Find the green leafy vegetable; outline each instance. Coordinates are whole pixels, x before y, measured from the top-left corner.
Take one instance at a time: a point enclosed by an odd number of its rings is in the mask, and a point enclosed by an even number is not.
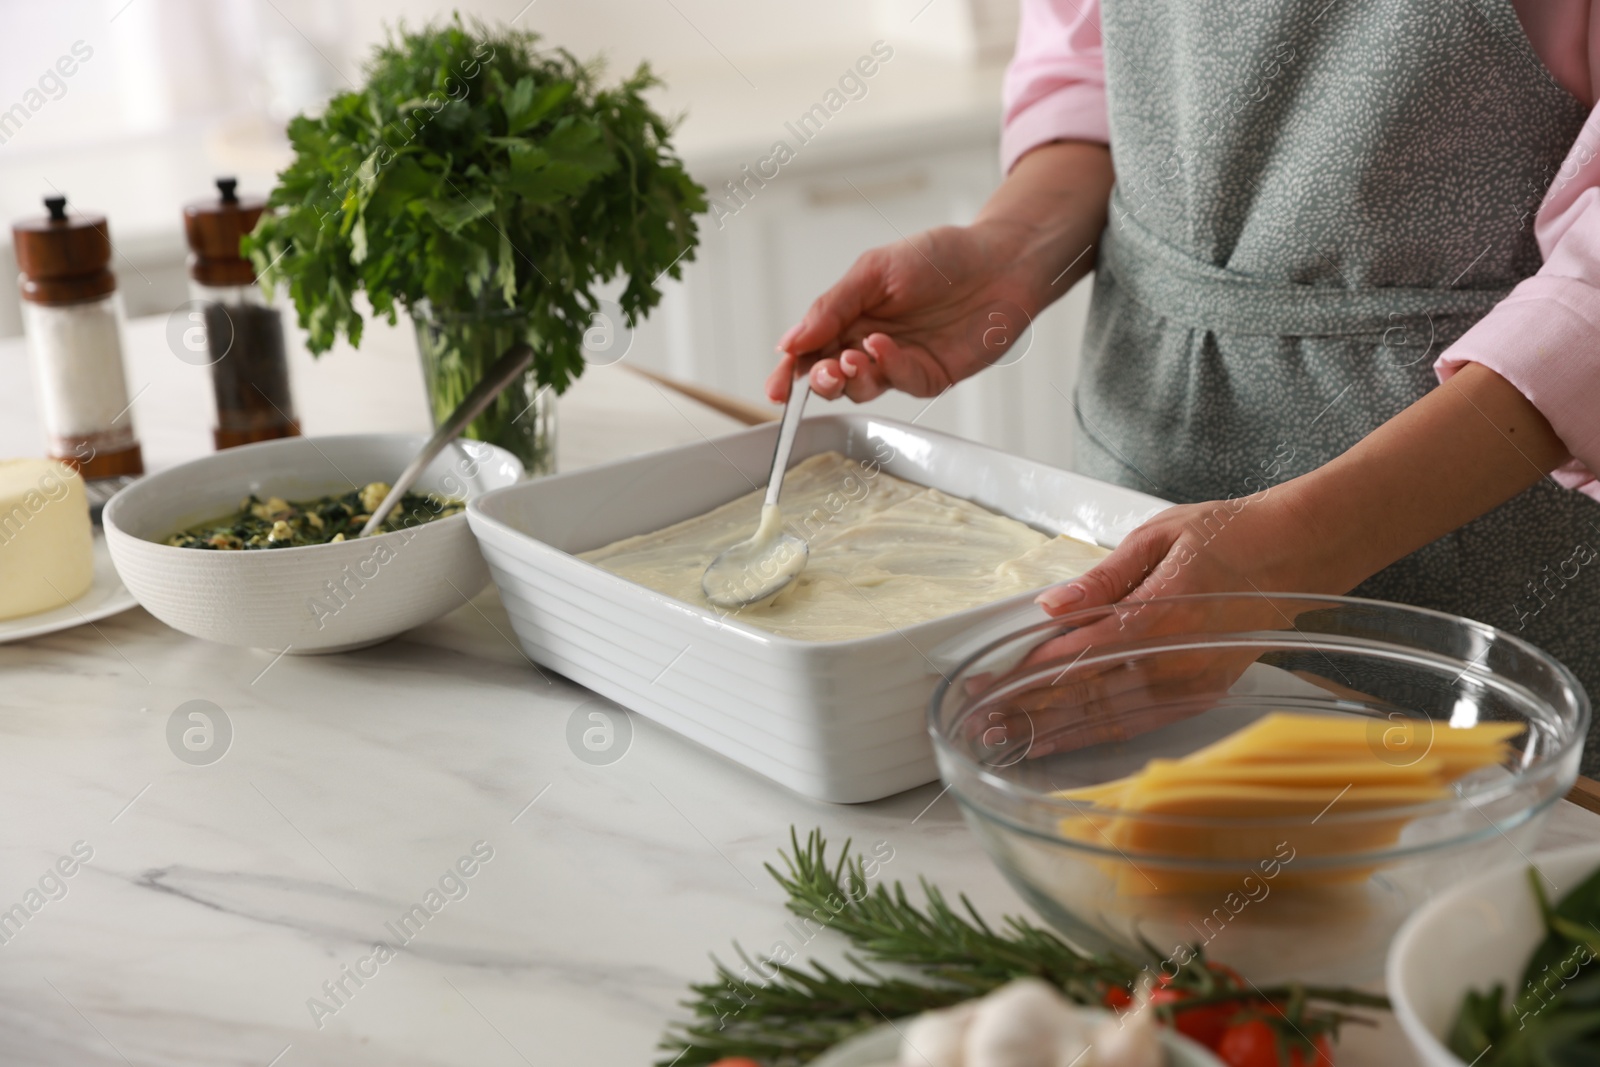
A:
[[[293,118],[287,130],[296,155],[270,196],[270,209],[243,245],[265,283],[285,281],[314,353],[326,351],[340,334],[359,345],[364,322],[352,299],[363,290],[375,312],[393,323],[400,308],[458,316],[521,310],[522,336],[534,347],[536,380],[561,392],[583,369],[581,338],[598,306],[596,286],[621,276],[628,279],[618,302],[631,324],[659,302],[661,277],[678,277],[698,238],[694,214],[706,209],[705,195],[669,148],[670,127],[643,98],[657,81],[645,64],[614,87],[598,85],[599,70],[558,49],[540,50],[536,33],[464,25],[459,16],[447,23],[393,36],[369,62],[365,87],[335,96],[320,116]],[[501,353],[462,350],[453,368],[469,389],[487,361]]]
[[[1600,930],[1596,924],[1600,917],[1600,868],[1594,872],[1564,897],[1559,905],[1552,907],[1544,888],[1542,877],[1530,868],[1529,879],[1548,931],[1546,937],[1531,957],[1523,977],[1525,990],[1533,990],[1544,975],[1553,970],[1560,971],[1564,963],[1585,948],[1593,955],[1600,955]]]
[[[1466,994],[1446,1040],[1453,1054],[1482,1067],[1575,1067],[1600,1063],[1600,899],[1600,868],[1552,907],[1538,870],[1530,867],[1527,875],[1546,927],[1546,936],[1536,948],[1525,969],[1519,993],[1506,1005],[1506,990],[1497,984],[1486,993],[1473,990]]]
[[[276,496],[263,500],[251,492],[236,512],[169,535],[164,543],[171,546],[204,550],[267,550],[323,544],[355,538],[391,488],[385,483],[370,483],[366,486],[312,500],[290,502]],[[434,520],[462,513],[466,503],[433,494],[406,491],[376,532],[384,533],[416,528]]]

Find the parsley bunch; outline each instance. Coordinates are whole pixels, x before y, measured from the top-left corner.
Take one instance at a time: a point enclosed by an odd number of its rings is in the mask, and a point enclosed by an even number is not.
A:
[[[364,88],[336,95],[319,117],[297,116],[287,130],[296,156],[271,194],[268,211],[243,246],[265,283],[285,282],[313,353],[325,352],[340,334],[359,345],[363,323],[352,296],[363,289],[375,313],[395,322],[398,308],[459,316],[517,310],[524,314],[537,380],[561,392],[583,370],[582,335],[598,306],[596,286],[622,275],[627,281],[619,302],[631,324],[659,302],[662,276],[678,277],[698,238],[694,214],[706,209],[705,191],[690,178],[669,145],[670,127],[643,98],[657,80],[645,64],[616,86],[600,87],[598,66],[582,64],[564,49],[540,50],[536,33],[463,24],[458,15],[449,22],[391,36],[368,63]],[[455,369],[470,389],[481,357],[463,352]]]

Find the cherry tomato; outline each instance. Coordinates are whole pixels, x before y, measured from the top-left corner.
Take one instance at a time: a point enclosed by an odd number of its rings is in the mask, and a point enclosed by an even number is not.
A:
[[[1243,1006],[1240,1001],[1230,1000],[1223,1003],[1173,1012],[1173,1028],[1186,1037],[1214,1050],[1224,1031]],[[1197,990],[1173,989],[1173,983],[1179,977],[1162,975],[1150,992],[1150,1004],[1155,1005],[1177,1005],[1194,996]],[[1221,989],[1243,989],[1245,981],[1234,968],[1218,963],[1206,963],[1206,971],[1210,971],[1212,983]]]
[[[1261,1018],[1243,1021],[1227,1028],[1216,1049],[1219,1058],[1230,1067],[1280,1067],[1278,1035],[1270,1024]],[[1288,1054],[1287,1067],[1333,1067],[1331,1044],[1327,1035],[1319,1035],[1312,1040],[1312,1050],[1297,1040],[1287,1042]]]
[[[1234,1018],[1243,1006],[1238,1002],[1224,1002],[1173,1013],[1173,1026],[1178,1032],[1214,1051]],[[1166,988],[1157,988],[1151,992],[1150,1001],[1152,1005],[1177,1005],[1190,998],[1191,994],[1185,991]]]
[[[1116,1011],[1121,1011],[1134,1004],[1134,998],[1128,990],[1119,986],[1108,986],[1102,997],[1102,1004],[1106,1007]]]

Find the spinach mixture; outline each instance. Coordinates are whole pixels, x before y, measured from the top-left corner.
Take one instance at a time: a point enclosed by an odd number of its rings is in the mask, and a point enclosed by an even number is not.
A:
[[[331,495],[312,500],[291,503],[279,497],[260,498],[252,494],[242,501],[238,512],[170,535],[165,543],[171,546],[212,550],[271,549],[339,542],[355,537],[390,490],[389,484],[374,482],[340,495]],[[463,511],[465,503],[431,494],[406,492],[380,528],[380,533],[413,528]]]

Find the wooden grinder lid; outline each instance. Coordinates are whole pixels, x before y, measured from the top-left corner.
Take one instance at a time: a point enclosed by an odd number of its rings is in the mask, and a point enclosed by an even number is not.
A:
[[[219,178],[216,182],[220,197],[192,202],[184,206],[184,224],[186,236],[192,252],[189,265],[190,277],[201,284],[221,287],[253,284],[256,280],[251,264],[240,253],[240,239],[254,229],[267,203],[262,197],[239,197],[236,192],[237,180],[232,178]]]
[[[44,198],[47,216],[18,220],[12,227],[15,256],[23,274],[22,295],[25,300],[40,304],[70,304],[97,298],[115,291],[117,282],[108,267],[112,252],[107,221],[104,215],[79,214],[69,217],[66,211],[66,198],[60,195]]]

